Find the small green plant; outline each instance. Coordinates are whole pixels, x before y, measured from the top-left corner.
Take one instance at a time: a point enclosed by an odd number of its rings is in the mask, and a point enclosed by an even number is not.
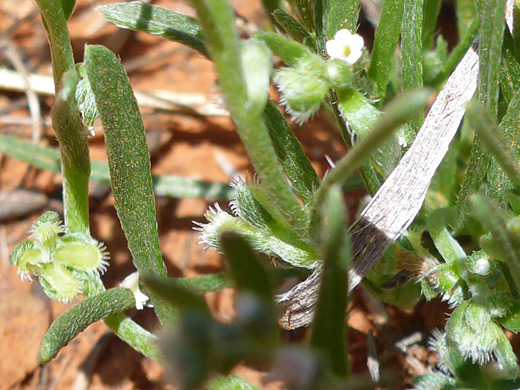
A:
[[[438,296],[452,307],[444,332],[435,332],[430,344],[440,363],[432,372],[415,379],[416,389],[513,389],[519,386],[517,358],[504,331],[520,331],[520,169],[518,144],[520,109],[520,54],[519,4],[508,10],[514,22],[506,27],[506,0],[457,1],[459,43],[449,54],[444,37],[435,35],[441,0],[384,0],[371,51],[356,32],[361,1],[357,0],[262,0],[274,31],[258,31],[248,40],[238,38],[229,0],[191,0],[197,19],[136,1],[98,7],[107,20],[123,28],[147,32],[187,45],[214,63],[219,78],[218,86],[256,173],[254,180],[234,179],[231,192],[223,187],[221,193],[231,198],[230,212],[216,205],[206,212],[207,223],[197,224],[201,243],[226,255],[231,273],[185,279],[168,278],[159,247],[152,178],[143,125],[129,80],[116,56],[104,47],[87,45],[84,63],[75,65],[66,23],[74,8],[74,0],[37,0],[50,44],[57,98],[52,109],[53,127],[59,140],[65,211],[63,225],[55,213],[44,214],[33,225],[30,239],[17,246],[10,257],[22,278],[37,277],[49,298],[67,302],[81,293],[86,297],[54,321],[42,343],[39,359],[44,364],[89,324],[102,320],[124,341],[139,352],[163,363],[180,389],[207,387],[212,389],[255,388],[228,373],[240,362],[269,364],[272,380],[280,379],[293,389],[373,388],[368,378],[352,375],[349,365],[345,318],[348,294],[364,277],[363,287],[387,303],[412,308],[423,295],[428,301]],[[106,290],[99,276],[108,264],[107,250],[90,235],[87,189],[91,171],[87,137],[98,115],[103,125],[108,157],[108,169],[116,208],[137,272],[115,289]],[[280,93],[279,104],[295,124],[302,124],[324,111],[333,117],[349,152],[320,179],[267,88],[273,83]],[[200,295],[231,286],[237,289],[235,320],[225,324],[214,319]],[[348,222],[342,192],[357,172],[372,200],[356,221]],[[122,314],[131,307],[143,308],[148,299],[165,329],[160,340]],[[307,343],[299,346],[281,345],[277,322],[288,328],[311,325]],[[56,171],[57,152],[36,147],[31,162]],[[274,282],[291,275],[307,279],[281,296],[274,296]],[[21,141],[2,136],[1,151],[20,157]],[[92,162],[93,178],[107,181],[107,168]],[[424,111],[433,88],[441,91],[426,117]],[[178,196],[201,196],[202,192],[177,191]],[[273,55],[285,64],[274,70]],[[393,375],[383,375],[381,381],[392,383]],[[284,311],[279,320],[277,301]],[[205,183],[190,182],[194,188]]]

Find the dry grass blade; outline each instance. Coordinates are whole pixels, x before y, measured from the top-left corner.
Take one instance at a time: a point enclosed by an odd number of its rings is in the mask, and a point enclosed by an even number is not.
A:
[[[152,108],[172,112],[178,112],[190,115],[224,117],[229,116],[228,111],[218,107],[210,102],[206,97],[200,94],[177,93],[166,91],[157,91],[154,93],[149,93],[134,91],[135,96],[140,106]],[[19,72],[0,67],[0,89],[12,91],[18,91],[23,92],[26,90],[23,78]],[[54,95],[54,86],[52,77],[30,73],[27,78],[31,89],[38,94],[50,96]]]
[[[40,104],[38,97],[29,80],[29,73],[21,57],[12,41],[8,38],[0,39],[0,48],[16,70],[20,75],[24,90],[26,95],[32,122],[32,143],[37,143],[41,140],[42,120]]]
[[[479,58],[474,48],[470,48],[439,94],[414,142],[395,169],[378,191],[364,210],[360,218],[351,228],[353,243],[352,256],[355,262],[349,274],[349,290],[357,286],[371,266],[375,264],[383,252],[412,222],[421,208],[432,177],[443,159],[464,115],[466,103],[470,100],[476,90]],[[283,327],[291,329],[311,324],[321,271],[317,270],[307,279],[279,297],[279,302],[283,305],[284,312],[280,322]]]

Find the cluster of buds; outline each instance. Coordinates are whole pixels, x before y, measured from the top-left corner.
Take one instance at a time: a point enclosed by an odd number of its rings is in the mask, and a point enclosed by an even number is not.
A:
[[[276,72],[274,80],[281,94],[281,103],[285,106],[293,121],[302,125],[318,111],[330,88],[342,88],[350,86],[354,77],[352,65],[361,57],[364,44],[362,37],[347,30],[341,30],[336,33],[334,38],[326,43],[326,51],[330,58],[326,62],[322,57],[309,53],[299,58],[296,65],[291,68],[284,68]]]
[[[10,258],[11,264],[18,267],[18,273],[22,279],[32,280],[32,276],[37,277],[46,294],[52,299],[67,302],[76,297],[94,277],[105,271],[108,264],[108,253],[102,243],[98,242],[88,235],[81,233],[67,233],[64,226],[60,223],[58,215],[54,212],[47,212],[34,222],[31,231],[31,239],[20,243],[14,250]]]

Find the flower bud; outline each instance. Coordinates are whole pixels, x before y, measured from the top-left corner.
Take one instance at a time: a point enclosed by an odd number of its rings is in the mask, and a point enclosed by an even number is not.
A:
[[[281,94],[280,102],[285,106],[293,121],[298,124],[303,124],[318,111],[329,89],[328,83],[322,78],[316,75],[309,73],[302,73],[299,69],[285,68],[278,71],[275,75],[274,80]]]
[[[330,83],[332,87],[339,88],[348,87],[352,83],[354,76],[352,66],[345,62],[338,59],[332,59],[327,61],[326,68],[326,76],[325,76]]]

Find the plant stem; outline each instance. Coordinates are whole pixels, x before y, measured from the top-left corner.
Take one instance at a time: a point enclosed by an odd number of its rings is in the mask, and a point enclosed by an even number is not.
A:
[[[52,109],[53,127],[56,133],[60,146],[62,169],[64,179],[63,186],[64,209],[65,223],[69,232],[89,233],[88,205],[88,184],[90,173],[90,162],[87,138],[87,133],[79,115],[74,96],[78,78],[75,72],[72,48],[63,9],[59,1],[51,0],[37,0],[48,37],[51,52],[54,82],[57,93],[55,103]]]
[[[268,130],[262,117],[262,111],[256,109],[249,104],[244,75],[241,66],[239,40],[234,26],[232,9],[227,0],[191,0],[196,9],[203,31],[204,41],[209,53],[215,64],[219,77],[220,85],[231,115],[236,125],[238,133],[242,141],[254,167],[267,191],[273,203],[284,217],[290,227],[297,232],[302,232],[306,220],[306,216],[288,182],[278,161]]]

